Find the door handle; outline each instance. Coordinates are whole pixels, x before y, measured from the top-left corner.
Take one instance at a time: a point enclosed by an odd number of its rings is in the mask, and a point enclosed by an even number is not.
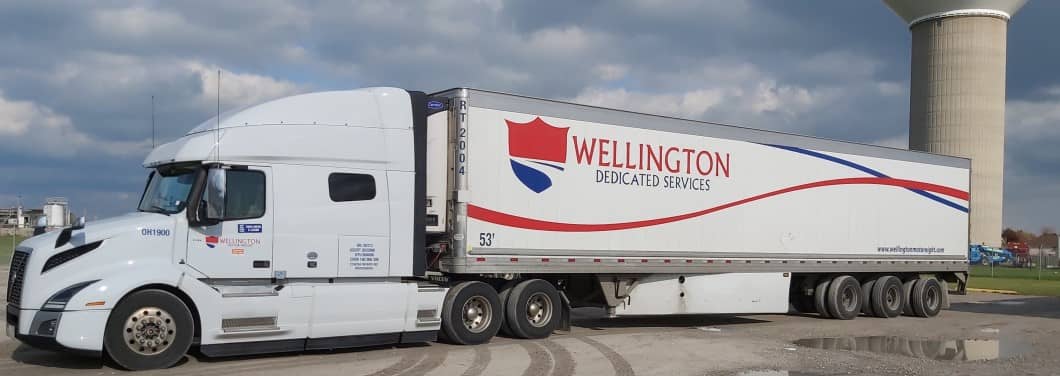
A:
[[[268,260],[254,260],[253,263],[253,267],[256,268],[269,268],[270,266],[270,261]]]

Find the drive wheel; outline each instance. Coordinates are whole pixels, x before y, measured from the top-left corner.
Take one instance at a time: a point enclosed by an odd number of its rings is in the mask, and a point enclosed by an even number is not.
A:
[[[904,303],[903,284],[896,276],[883,276],[878,278],[873,286],[870,300],[868,302],[873,308],[873,313],[876,317],[887,318],[892,318],[901,315]]]
[[[875,316],[874,307],[870,302],[871,302],[872,291],[877,279],[867,278],[864,282],[861,283],[861,313],[862,313],[868,316]]]
[[[560,297],[558,292],[549,282],[538,279],[531,279],[520,283],[513,288],[509,296],[506,306],[506,320],[513,335],[520,338],[535,339],[549,337],[556,328],[560,320]]]
[[[142,370],[166,368],[175,364],[185,355],[191,344],[194,333],[194,322],[191,312],[179,298],[166,291],[150,289],[135,292],[122,299],[110,314],[104,334],[104,348],[109,357],[121,367],[131,370]]]
[[[816,312],[823,318],[832,318],[827,308],[827,295],[829,284],[831,283],[831,279],[823,276],[816,282],[813,299]]]
[[[940,312],[942,304],[943,294],[942,288],[938,281],[932,278],[918,280],[913,287],[911,299],[911,305],[915,315],[921,317],[934,317]]]
[[[828,287],[827,300],[827,306],[829,314],[833,318],[844,320],[848,320],[856,318],[860,312],[861,308],[861,285],[854,277],[847,275],[841,275],[832,280]]]
[[[442,308],[442,334],[448,342],[464,345],[472,345],[486,343],[497,333],[501,325],[501,306],[499,297],[494,288],[482,282],[476,281],[464,281],[450,288],[444,300]]]
[[[508,320],[505,317],[504,311],[506,310],[509,295],[519,281],[517,280],[512,280],[510,281],[506,281],[499,290],[499,298],[502,309],[502,313],[500,316],[502,319],[502,323],[499,332],[503,335],[511,337],[515,335],[511,331]]]

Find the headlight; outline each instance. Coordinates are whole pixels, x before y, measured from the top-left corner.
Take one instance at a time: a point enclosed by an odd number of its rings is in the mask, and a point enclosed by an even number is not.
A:
[[[41,273],[45,272],[93,250],[99,247],[102,243],[102,241],[98,241],[86,244],[72,248],[54,255],[47,259],[42,269]]]
[[[84,288],[98,281],[97,279],[76,284],[65,288],[48,299],[42,308],[42,310],[54,310],[59,311],[64,310],[70,299],[78,292]]]

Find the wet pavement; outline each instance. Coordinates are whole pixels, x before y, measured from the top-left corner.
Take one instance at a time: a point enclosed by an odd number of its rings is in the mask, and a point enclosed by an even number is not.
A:
[[[871,352],[885,354],[892,354],[916,358],[952,361],[972,361],[1002,359],[1009,358],[1028,352],[1031,348],[1029,344],[1017,339],[951,339],[947,340],[906,338],[893,336],[869,336],[865,337],[844,337],[800,339],[793,342],[799,346],[826,350]]]

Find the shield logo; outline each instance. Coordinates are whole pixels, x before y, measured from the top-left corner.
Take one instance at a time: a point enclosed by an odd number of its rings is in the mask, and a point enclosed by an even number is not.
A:
[[[508,131],[509,158],[513,173],[524,186],[536,193],[541,193],[552,186],[552,179],[548,174],[557,171],[563,171],[566,160],[567,149],[566,140],[569,127],[562,128],[553,126],[547,123],[539,117],[527,123],[520,123],[506,120]]]

